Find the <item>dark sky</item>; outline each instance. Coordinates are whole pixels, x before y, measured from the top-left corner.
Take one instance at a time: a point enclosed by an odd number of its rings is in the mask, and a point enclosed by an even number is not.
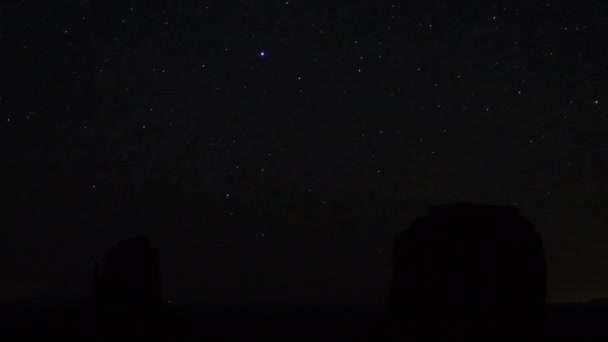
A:
[[[0,301],[45,294],[76,299],[87,296],[93,261],[119,240],[135,234],[148,234],[161,253],[165,295],[172,300],[363,302],[386,301],[393,236],[432,204],[466,201],[514,205],[542,232],[549,264],[549,301],[579,301],[608,296],[608,102],[608,44],[606,10],[599,1],[339,1],[63,0],[44,2],[23,0],[0,5],[0,36],[1,52],[0,137],[3,151],[2,192],[3,227],[0,236]],[[120,219],[120,208],[129,208],[129,219]]]

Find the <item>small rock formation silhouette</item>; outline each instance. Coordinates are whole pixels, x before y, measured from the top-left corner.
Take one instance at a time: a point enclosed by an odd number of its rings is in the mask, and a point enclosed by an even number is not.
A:
[[[91,295],[91,305],[100,329],[105,332],[123,331],[140,332],[148,331],[152,321],[158,317],[162,303],[162,298],[159,251],[152,247],[147,237],[137,236],[120,242],[107,253],[101,272],[98,262],[94,265]]]
[[[429,207],[428,215],[414,221],[409,229],[396,235],[393,253],[393,276],[390,293],[390,303],[391,313],[400,335],[423,336],[528,336],[542,334],[546,292],[546,269],[543,244],[540,235],[531,223],[520,216],[517,207],[462,203]]]

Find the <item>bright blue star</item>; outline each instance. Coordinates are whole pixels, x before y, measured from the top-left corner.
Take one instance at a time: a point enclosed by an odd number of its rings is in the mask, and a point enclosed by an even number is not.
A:
[[[262,57],[263,57],[267,54],[263,51],[262,51],[258,54]]]

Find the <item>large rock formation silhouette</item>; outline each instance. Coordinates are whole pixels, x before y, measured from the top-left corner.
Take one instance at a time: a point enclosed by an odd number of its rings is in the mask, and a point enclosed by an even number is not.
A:
[[[414,221],[409,229],[396,235],[393,253],[393,276],[390,293],[390,304],[392,316],[401,334],[419,336],[466,336],[490,334],[494,336],[537,335],[542,331],[546,291],[546,270],[543,244],[541,238],[531,223],[520,216],[516,207],[463,203],[429,207],[428,215]]]
[[[125,330],[144,332],[149,331],[155,319],[159,318],[162,306],[162,298],[159,251],[151,245],[149,239],[143,236],[137,236],[120,242],[107,253],[101,271],[97,261],[94,266],[91,296],[91,305],[98,324],[99,330],[110,333]]]
[[[158,250],[152,247],[148,238],[140,236],[121,241],[108,252],[104,261],[101,275],[97,262],[94,267],[93,291],[92,296],[95,301],[120,306],[131,306],[148,305],[158,303],[162,301],[160,270],[160,259]]]

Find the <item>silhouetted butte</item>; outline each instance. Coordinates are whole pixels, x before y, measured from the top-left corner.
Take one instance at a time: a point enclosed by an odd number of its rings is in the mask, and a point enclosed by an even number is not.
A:
[[[120,242],[108,252],[104,261],[101,275],[97,261],[94,268],[91,296],[91,305],[101,330],[108,332],[128,329],[142,331],[148,330],[152,323],[160,314],[162,298],[161,288],[160,259],[158,250],[152,247],[147,237],[137,236]]]
[[[393,276],[390,293],[390,307],[396,326],[404,335],[427,336],[437,335],[450,336],[465,336],[490,334],[494,336],[535,335],[542,332],[546,290],[546,270],[543,244],[540,235],[531,223],[520,216],[517,207],[462,203],[434,206],[430,207],[427,215],[414,221],[409,228],[396,236],[393,253]]]

